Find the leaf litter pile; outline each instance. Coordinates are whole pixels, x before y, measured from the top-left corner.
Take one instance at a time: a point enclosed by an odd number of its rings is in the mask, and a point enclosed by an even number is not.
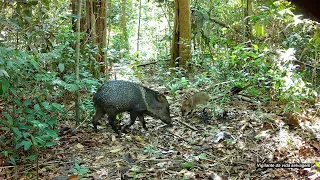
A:
[[[315,113],[309,112],[302,114],[282,114],[283,105],[274,102],[264,103],[257,103],[239,95],[231,96],[229,103],[224,103],[222,108],[217,108],[218,101],[212,101],[204,108],[200,105],[189,115],[182,117],[180,110],[181,103],[187,95],[194,93],[189,90],[181,90],[174,98],[167,95],[168,99],[171,103],[170,109],[174,127],[168,128],[159,120],[146,116],[148,131],[145,131],[139,121],[130,127],[127,134],[123,134],[121,138],[116,138],[115,134],[104,118],[101,122],[98,133],[94,133],[90,123],[85,127],[75,130],[67,128],[62,128],[56,146],[39,152],[39,172],[41,179],[53,179],[57,180],[82,178],[87,179],[231,179],[269,179],[273,178],[298,179],[320,179],[320,146],[319,142],[320,136],[319,119],[315,117]],[[123,113],[121,117],[121,125],[129,122],[129,113]],[[160,91],[154,83],[151,88]]]

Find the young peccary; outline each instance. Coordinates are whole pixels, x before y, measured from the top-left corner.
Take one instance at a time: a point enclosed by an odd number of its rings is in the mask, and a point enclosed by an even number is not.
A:
[[[182,103],[181,110],[182,115],[184,116],[189,113],[194,109],[195,109],[197,105],[201,104],[205,104],[208,103],[209,99],[209,95],[205,92],[198,92],[190,97]]]
[[[144,129],[147,130],[147,128],[144,119],[144,114],[146,114],[159,119],[168,124],[171,125],[172,122],[170,116],[169,108],[169,104],[165,96],[156,91],[150,89],[135,83],[127,81],[119,80],[114,81],[110,81],[102,85],[95,94],[93,98],[94,105],[96,109],[96,112],[93,118],[94,131],[97,131],[97,121],[101,118],[106,114],[108,115],[108,121],[111,126],[116,133],[120,136],[120,133],[115,123],[116,118],[116,114],[127,111],[130,112],[130,124],[125,126],[124,130],[134,124],[137,117],[138,117]]]

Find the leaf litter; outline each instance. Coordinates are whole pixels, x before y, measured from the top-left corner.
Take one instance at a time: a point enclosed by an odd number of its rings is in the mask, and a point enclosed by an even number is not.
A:
[[[104,122],[102,128],[95,134],[91,126],[69,133],[62,134],[57,141],[57,145],[39,152],[40,176],[44,179],[72,178],[79,177],[72,170],[76,163],[80,164],[78,168],[88,168],[88,172],[82,175],[82,179],[230,179],[269,179],[273,178],[308,179],[319,179],[320,169],[319,165],[320,159],[320,146],[319,142],[320,136],[319,127],[320,121],[318,117],[308,112],[304,116],[312,117],[312,121],[300,115],[290,115],[281,114],[282,104],[275,102],[266,103],[257,108],[255,104],[235,98],[224,104],[221,113],[214,114],[210,110],[214,104],[206,108],[207,116],[207,121],[203,121],[203,109],[198,108],[194,113],[186,118],[182,118],[179,109],[187,90],[171,98],[171,115],[173,119],[173,128],[166,128],[161,121],[147,116],[146,120],[148,131],[143,130],[142,126],[138,121],[132,126],[127,134],[123,134],[121,138],[116,138],[110,126]],[[295,162],[299,166],[308,162],[311,166],[299,168],[285,168],[285,165],[292,166]],[[129,115],[125,112],[121,119],[122,124],[128,123]],[[294,118],[298,119],[299,125],[287,123]],[[269,167],[261,168],[261,166],[270,163],[279,167]],[[154,85],[153,90],[160,86]]]

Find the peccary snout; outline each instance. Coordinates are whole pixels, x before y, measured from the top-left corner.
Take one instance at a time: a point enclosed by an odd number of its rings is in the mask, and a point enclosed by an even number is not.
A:
[[[144,118],[144,114],[146,114],[161,120],[167,124],[171,125],[172,121],[170,115],[169,104],[167,100],[163,94],[140,85],[132,82],[120,80],[110,81],[104,84],[100,87],[96,93],[93,98],[94,105],[96,109],[96,112],[93,118],[94,131],[97,131],[97,124],[98,120],[104,116],[104,114],[108,114],[108,121],[111,126],[116,133],[120,134],[118,128],[115,123],[116,118],[116,114],[127,111],[130,113],[130,123],[124,127],[124,130],[134,124],[137,117],[142,124],[143,128],[147,130]]]

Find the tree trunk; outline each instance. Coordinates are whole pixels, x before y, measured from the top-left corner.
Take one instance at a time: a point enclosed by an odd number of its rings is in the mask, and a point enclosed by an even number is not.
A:
[[[251,27],[249,23],[249,19],[252,12],[252,5],[251,0],[247,0],[246,2],[245,15],[245,29],[246,39],[247,41],[251,39]]]
[[[246,22],[247,26],[247,36],[250,40],[252,37],[252,29],[250,23],[250,16],[253,14],[252,9],[252,0],[247,0],[247,10],[248,8],[247,12],[248,10],[247,17],[247,24]]]
[[[77,0],[72,0],[71,3],[72,14],[74,15],[77,14],[77,9],[76,8],[78,3]],[[75,19],[77,18],[73,17],[72,18],[72,28],[75,33],[76,31],[76,26]]]
[[[242,33],[243,37],[243,43],[246,43],[247,39],[246,34],[246,21],[245,23],[246,14],[245,1],[247,0],[242,0],[242,25],[243,35]]]
[[[101,65],[100,70],[101,73],[102,71],[105,75],[106,73],[106,60],[104,47],[105,48],[107,43],[106,30],[107,32],[106,20],[106,4],[107,6],[106,0],[99,0],[97,3],[96,8],[98,9],[96,10],[97,14],[96,31],[97,37],[97,41],[99,52],[97,56],[96,55],[96,60],[99,62],[103,62],[103,65]]]
[[[183,68],[189,71],[191,70],[191,66],[187,64],[191,57],[191,33],[190,12],[190,1],[188,0],[175,0],[175,18],[174,25],[173,34],[172,53],[171,66],[175,66],[177,59],[178,61],[178,66]]]
[[[83,43],[89,42],[94,46],[98,46],[98,52],[96,55],[96,61],[101,62],[102,62],[98,72],[97,73],[93,67],[92,69],[92,73],[96,75],[100,72],[106,73],[106,60],[105,56],[106,56],[104,48],[106,47],[107,43],[106,30],[107,32],[106,17],[106,10],[107,0],[86,0],[83,6],[86,12],[85,13],[85,17],[81,18],[80,27],[80,31],[85,33],[86,37],[83,41]],[[73,14],[76,14],[77,1],[79,0],[72,0],[72,4],[71,5]],[[76,28],[75,21],[73,21],[73,28],[76,33]],[[92,68],[94,64],[95,63],[92,63]]]
[[[122,0],[123,4],[122,2],[122,11],[121,22],[122,32],[121,36],[120,49],[120,58],[123,58],[123,50],[124,50],[126,45],[125,44],[126,38],[127,40],[126,35],[127,31],[126,26],[126,10],[127,0]]]
[[[251,38],[252,31],[250,26],[249,21],[250,15],[252,11],[252,5],[251,0],[242,0],[243,10],[243,42],[248,45],[249,45],[249,41]]]
[[[179,62],[179,66],[190,71],[190,65],[187,65],[187,63],[190,59],[191,53],[191,32],[190,13],[190,0],[179,0],[179,6],[180,8],[179,13],[180,21],[179,19],[180,25],[180,40],[179,38],[180,44],[179,53],[181,58]]]
[[[175,0],[175,12],[173,32],[173,36],[171,52],[171,59],[170,66],[172,67],[179,66],[179,64],[175,62],[179,62],[179,60],[177,59],[179,56],[179,47],[178,43],[179,37],[179,26],[178,28],[179,22],[179,4],[178,0]]]
[[[137,45],[137,50],[136,50],[138,54],[139,57],[139,45],[140,35],[140,31],[141,17],[141,4],[142,0],[139,0],[139,13],[138,17],[139,15],[138,20],[138,26],[137,30],[138,28],[137,33],[137,44],[136,47]]]
[[[111,69],[113,65],[114,59],[110,59],[109,62],[107,59],[110,40],[111,32],[111,23],[112,9],[110,8],[108,10],[107,8],[106,16],[108,20],[107,24],[108,28],[107,26],[106,43],[106,50],[105,52],[106,62],[107,60],[106,65],[109,68],[107,68],[105,77],[106,81],[110,79],[109,75],[107,75],[107,71],[111,70]],[[110,6],[108,7],[112,7],[112,0],[107,0],[107,4]]]
[[[79,82],[80,78],[79,77],[79,71],[80,53],[80,24],[81,10],[82,0],[79,0],[78,4],[77,13],[76,29],[77,29],[76,40],[76,46],[75,57],[76,61],[75,66],[76,64],[75,68],[76,82]],[[78,125],[80,122],[80,94],[79,89],[76,93],[76,100],[75,104],[76,114],[76,124]]]

